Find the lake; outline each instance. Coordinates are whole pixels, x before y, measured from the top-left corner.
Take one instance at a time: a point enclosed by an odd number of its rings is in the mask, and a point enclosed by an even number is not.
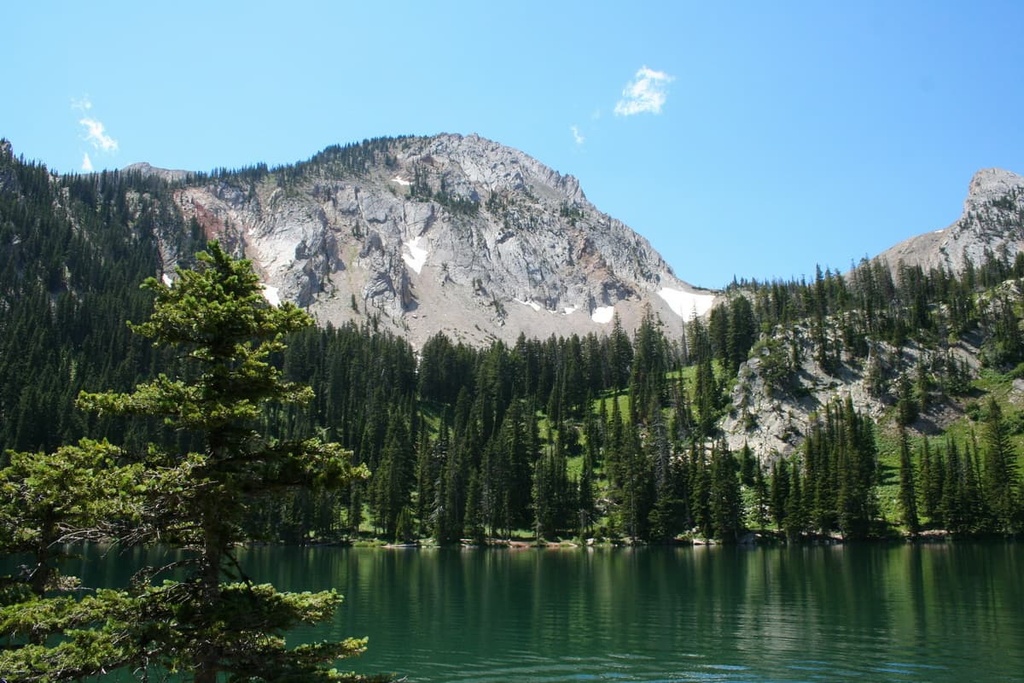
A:
[[[949,543],[921,545],[863,545],[763,548],[714,547],[484,550],[257,547],[243,550],[242,559],[254,578],[291,590],[339,589],[347,598],[332,625],[300,634],[307,638],[370,637],[368,653],[340,667],[365,672],[396,672],[412,682],[725,681],[789,682],[812,681],[1024,681],[1024,546],[1011,543]],[[86,570],[111,575],[125,570],[128,558],[107,557]]]

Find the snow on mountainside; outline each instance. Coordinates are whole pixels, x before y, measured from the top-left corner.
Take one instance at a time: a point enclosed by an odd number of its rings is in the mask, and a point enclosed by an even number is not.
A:
[[[634,328],[647,305],[667,323],[709,311],[716,293],[697,289],[677,278],[647,240],[590,204],[575,178],[558,173],[523,153],[477,136],[441,135],[432,137],[386,139],[330,149],[297,166],[185,179],[175,195],[180,210],[212,237],[218,237],[254,262],[269,290],[308,309],[324,324],[371,318],[420,345],[437,332],[475,344],[499,338],[512,342],[521,332],[533,337],[603,331],[618,314],[626,330]]]

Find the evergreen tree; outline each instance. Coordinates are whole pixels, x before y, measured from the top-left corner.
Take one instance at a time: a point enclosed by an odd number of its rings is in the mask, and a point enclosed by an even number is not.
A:
[[[1017,463],[1017,457],[1010,441],[1009,432],[1000,407],[994,398],[990,398],[987,407],[984,428],[984,460],[983,493],[992,513],[996,529],[1002,532],[1012,532],[1016,527],[1019,503],[1016,498],[1016,492],[1019,487]]]
[[[654,419],[656,412],[660,410],[666,391],[667,356],[665,348],[665,340],[660,328],[661,322],[656,318],[648,305],[635,336],[632,369],[630,380],[632,406],[642,422],[646,423]]]
[[[969,443],[962,449],[951,439],[947,442],[943,496],[942,517],[948,530],[955,535],[960,536],[972,534],[985,529],[988,515],[981,502],[980,487],[975,466],[975,460]]]
[[[708,332],[698,319],[694,319],[688,326],[688,331],[691,335],[690,345],[696,365],[694,380],[694,404],[696,408],[698,439],[710,436],[714,430],[718,411],[721,406],[721,393],[715,377],[713,365],[713,353]]]
[[[634,423],[625,426],[621,449],[618,455],[619,470],[618,489],[622,520],[626,534],[634,540],[647,538],[649,521],[654,498],[652,462],[642,444],[638,426]]]
[[[620,408],[620,402],[618,396],[612,396],[611,401],[611,408],[610,413],[602,413],[607,418],[606,429],[606,436],[603,460],[606,472],[613,486],[620,486],[622,479],[623,458],[622,454],[626,446],[626,428]],[[601,407],[605,405],[604,400]]]
[[[729,315],[725,357],[729,374],[735,376],[741,363],[746,360],[750,351],[757,339],[756,326],[753,310],[749,300],[744,296],[738,296],[731,299],[729,303]]]
[[[590,454],[584,455],[581,475],[578,482],[577,495],[578,533],[581,538],[587,536],[592,532],[596,514],[596,479]]]
[[[784,461],[776,459],[771,465],[770,492],[770,506],[772,518],[779,529],[783,528],[788,507],[788,501],[790,493],[790,487],[789,468]]]
[[[686,510],[685,473],[681,471],[679,459],[674,456],[662,415],[657,411],[650,432],[647,447],[651,454],[650,459],[653,463],[654,491],[655,503],[650,515],[651,537],[658,540],[670,541],[684,529]]]
[[[393,413],[391,418],[378,466],[374,472],[372,505],[377,526],[388,540],[397,540],[398,520],[403,510],[410,505],[410,494],[414,481],[414,466],[412,460],[412,447],[405,417],[399,413]]]
[[[482,496],[482,489],[478,471],[474,466],[470,471],[467,489],[466,508],[464,516],[463,534],[478,545],[484,545],[485,539],[484,518]]]
[[[691,460],[690,471],[692,497],[691,502],[693,512],[694,522],[700,534],[705,538],[711,538],[714,532],[713,519],[711,509],[711,469],[708,463],[703,443],[692,442],[690,456]]]
[[[628,335],[623,330],[619,316],[616,312],[613,317],[612,331],[607,341],[609,352],[609,365],[610,375],[608,386],[623,389],[628,385],[633,361],[633,348]]]
[[[921,507],[930,524],[939,526],[943,524],[942,513],[945,470],[945,463],[940,450],[933,455],[932,450],[927,439],[922,439],[920,458],[921,484],[919,488],[921,492]]]
[[[710,510],[714,535],[721,540],[735,542],[742,529],[742,509],[738,474],[739,468],[735,458],[722,441],[712,451],[711,459]]]
[[[749,487],[754,487],[759,466],[748,443],[745,442],[740,452],[739,461],[739,467],[740,479],[743,485]]]
[[[65,574],[62,565],[73,556],[68,544],[122,534],[137,521],[141,507],[136,492],[141,470],[136,466],[120,466],[120,450],[106,442],[81,441],[79,445],[61,447],[53,454],[8,452],[8,465],[0,471],[0,554],[21,557],[23,561],[16,571],[0,579],[0,670],[11,680],[71,680],[119,667],[126,658],[126,652],[113,646],[100,631],[109,614],[129,601],[117,591],[102,591],[80,600],[75,596],[81,580]],[[60,664],[53,669],[33,662],[33,657],[42,655]]]
[[[432,443],[424,430],[421,434],[416,463],[416,501],[415,514],[417,522],[417,536],[424,537],[429,535],[429,522],[431,507],[434,497],[434,487],[438,474],[438,459],[434,457]],[[443,434],[446,430],[443,417],[439,432]]]
[[[759,530],[765,530],[768,524],[768,516],[770,508],[769,486],[765,476],[765,471],[763,467],[758,464],[755,474],[754,484],[755,500],[755,505],[754,520]]]
[[[677,380],[671,384],[672,398],[672,418],[670,422],[670,431],[672,443],[679,443],[689,436],[694,426],[694,420],[689,398],[682,372],[679,371]]]
[[[804,443],[804,487],[802,493],[802,506],[812,527],[825,532],[833,530],[837,525],[838,496],[840,491],[837,464],[837,457],[840,447],[835,433],[836,425],[832,404],[826,404],[824,420],[816,419]]]
[[[444,453],[444,460],[439,470],[438,480],[435,486],[435,499],[432,524],[434,536],[438,543],[444,545],[458,543],[461,537],[466,496],[466,467],[462,454],[464,446],[456,444]]]
[[[560,531],[570,527],[569,515],[574,497],[567,473],[567,463],[560,444],[556,439],[536,461],[534,468],[532,493],[533,497],[534,525],[537,542],[544,539],[554,540]]]
[[[920,402],[915,397],[912,383],[905,374],[900,374],[896,381],[897,409],[897,420],[899,424],[905,426],[910,425],[918,419]]]
[[[784,523],[784,528],[789,539],[793,540],[798,539],[807,528],[807,515],[800,470],[798,463],[794,459],[792,463],[790,477],[790,490],[786,504],[786,513]],[[781,467],[787,467],[784,463]]]
[[[917,498],[911,453],[907,435],[905,430],[901,428],[899,436],[899,498],[903,522],[910,534],[916,536],[920,528],[917,509]]]
[[[285,349],[282,335],[311,324],[309,317],[291,304],[275,308],[264,300],[260,283],[249,262],[233,260],[214,242],[196,270],[178,270],[178,281],[169,287],[152,278],[145,284],[157,293],[151,319],[133,327],[137,333],[178,351],[188,370],[180,380],[163,375],[129,393],[82,394],[81,406],[102,413],[163,417],[169,426],[198,434],[204,448],[183,454],[151,448],[144,460],[146,501],[143,522],[151,537],[186,549],[188,574],[184,580],[142,585],[131,597],[137,609],[113,616],[103,631],[123,650],[123,663],[135,667],[190,671],[196,683],[214,683],[219,677],[276,679],[333,680],[342,677],[327,667],[338,658],[360,653],[364,641],[352,640],[287,648],[282,634],[299,623],[327,620],[341,600],[337,593],[291,594],[248,581],[234,551],[245,537],[242,525],[247,508],[272,492],[310,486],[341,487],[364,473],[351,467],[348,454],[336,445],[312,439],[295,442],[268,441],[254,429],[266,404],[300,404],[312,398],[310,388],[286,382],[269,358]],[[49,661],[27,650],[34,662]]]

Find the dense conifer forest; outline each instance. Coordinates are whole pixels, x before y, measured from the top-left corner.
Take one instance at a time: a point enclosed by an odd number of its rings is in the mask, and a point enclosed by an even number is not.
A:
[[[649,314],[634,331],[614,321],[607,334],[528,340],[474,349],[438,334],[418,352],[402,339],[367,325],[301,329],[273,359],[288,380],[310,384],[316,396],[310,406],[267,409],[261,431],[274,439],[320,438],[341,443],[372,475],[343,490],[269,495],[244,520],[251,538],[292,542],[330,542],[371,538],[400,543],[429,538],[440,544],[506,539],[600,539],[659,542],[703,537],[736,542],[758,531],[775,538],[832,535],[854,538],[936,530],[959,534],[1017,534],[1024,522],[1020,477],[1021,411],[989,393],[993,382],[1009,382],[1024,372],[1024,338],[1021,333],[1023,260],[991,254],[961,274],[865,261],[846,274],[818,270],[811,281],[735,281],[725,292],[727,300],[704,319],[665,322]],[[0,160],[0,450],[6,467],[12,452],[51,451],[84,437],[105,438],[129,451],[156,442],[186,452],[197,436],[154,419],[85,414],[73,406],[80,391],[124,391],[173,367],[174,358],[130,330],[152,312],[153,293],[138,286],[160,270],[158,239],[170,244],[184,266],[206,244],[196,226],[185,224],[172,209],[171,184],[154,176],[116,172],[64,177],[7,155]],[[886,420],[878,425],[846,399],[819,407],[800,447],[790,454],[730,450],[721,431],[722,417],[744,411],[730,399],[741,366],[754,357],[773,392],[789,393],[807,353],[825,374],[850,364],[867,369],[872,391],[892,404]],[[965,427],[925,439],[915,427],[920,416],[942,403],[966,407]],[[879,362],[878,345],[922,348],[912,369]],[[949,351],[962,338],[981,350],[976,367]],[[327,161],[357,157],[328,149]]]

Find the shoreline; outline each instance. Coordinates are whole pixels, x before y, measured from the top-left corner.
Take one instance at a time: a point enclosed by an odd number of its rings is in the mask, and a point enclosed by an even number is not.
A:
[[[552,541],[514,538],[510,539],[490,537],[482,542],[463,539],[458,543],[440,545],[428,538],[402,543],[390,543],[378,538],[365,538],[330,541],[313,541],[306,543],[264,543],[260,545],[297,545],[305,547],[332,546],[407,550],[460,548],[465,550],[482,549],[517,550],[537,549],[548,550],[609,549],[629,549],[641,547],[736,547],[753,548],[758,547],[902,544],[935,545],[959,542],[1018,541],[1017,535],[987,533],[983,534],[958,535],[944,530],[927,530],[916,534],[899,534],[858,538],[845,538],[838,534],[804,534],[795,540],[780,532],[748,532],[735,541],[687,537],[679,537],[671,541],[655,542],[627,539],[568,539]]]

